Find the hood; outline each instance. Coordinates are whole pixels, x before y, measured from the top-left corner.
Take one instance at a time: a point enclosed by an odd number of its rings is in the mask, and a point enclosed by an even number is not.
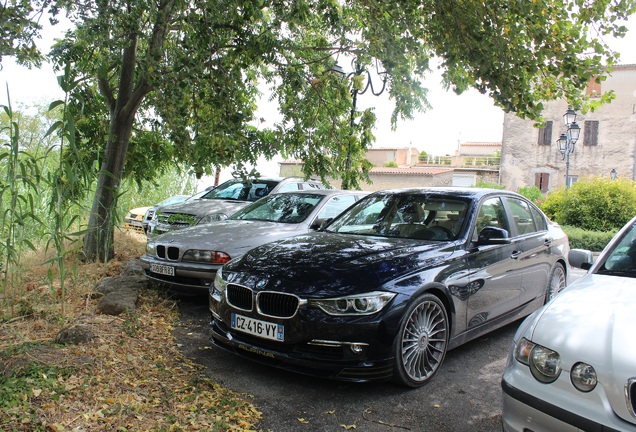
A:
[[[454,244],[447,242],[430,243],[417,240],[315,232],[264,245],[249,251],[241,259],[232,261],[224,267],[224,273],[228,273],[232,281],[250,284],[250,278],[266,278],[268,283],[264,289],[274,289],[306,296],[320,296],[342,294],[343,288],[347,294],[368,292],[391,280],[419,269],[431,266],[452,254],[454,249]]]
[[[130,214],[135,215],[139,215],[144,216],[148,209],[152,208],[150,207],[141,207],[137,208],[134,208],[129,211]]]
[[[181,213],[193,215],[199,218],[212,214],[223,214],[229,216],[252,202],[245,201],[218,199],[198,199],[161,207],[157,209],[158,212]]]
[[[590,273],[565,290],[546,306],[533,331],[532,341],[557,351],[561,356],[563,367],[569,369],[575,362],[584,361],[594,367],[617,415],[632,423],[636,421],[627,410],[625,398],[625,385],[628,379],[636,376],[634,361],[636,357],[636,340],[632,330],[636,328],[636,286],[634,278],[592,274]]]
[[[241,220],[225,220],[217,222],[195,226],[179,230],[172,231],[157,237],[152,240],[155,244],[167,244],[178,247],[183,251],[191,249],[223,251],[233,258],[241,257],[248,250],[266,243],[290,237],[299,234],[305,234],[309,230],[307,224],[288,224],[276,222]]]

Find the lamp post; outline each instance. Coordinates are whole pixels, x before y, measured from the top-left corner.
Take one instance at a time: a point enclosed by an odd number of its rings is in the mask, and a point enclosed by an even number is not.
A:
[[[366,74],[366,82],[360,90],[354,82],[351,88],[352,104],[350,114],[350,126],[353,135],[356,124],[355,121],[355,116],[357,104],[357,96],[365,93],[369,88],[374,96],[379,96],[384,92],[387,82],[387,71],[381,71],[376,58],[376,74],[381,77],[382,83],[382,88],[378,91],[374,88],[371,73],[354,60],[352,60],[353,72],[346,74],[342,67],[337,64],[331,70],[341,75],[347,80],[355,76],[362,76]],[[348,176],[351,169],[351,144],[349,144],[346,151],[345,166],[345,175],[340,189],[348,190],[351,186]]]
[[[577,114],[570,107],[563,116],[564,123],[567,128],[566,133],[561,134],[557,142],[559,151],[560,151],[564,160],[566,160],[566,173],[565,178],[566,188],[570,188],[569,179],[570,156],[574,151],[574,147],[580,135],[580,128],[576,122],[576,118]]]

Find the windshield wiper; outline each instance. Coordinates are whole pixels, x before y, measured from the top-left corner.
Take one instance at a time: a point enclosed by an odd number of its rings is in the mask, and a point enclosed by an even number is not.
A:
[[[617,276],[628,277],[636,277],[636,270],[611,270],[605,269],[603,270],[599,270],[596,274],[603,275]]]

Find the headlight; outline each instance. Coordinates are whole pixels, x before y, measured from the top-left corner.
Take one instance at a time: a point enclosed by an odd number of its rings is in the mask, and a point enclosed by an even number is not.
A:
[[[227,219],[227,215],[223,214],[211,214],[205,216],[200,219],[198,223],[199,225],[203,224],[207,224],[213,222],[219,221]]]
[[[156,245],[154,241],[147,241],[146,246],[146,253],[149,255],[155,256],[156,254]]]
[[[221,293],[225,293],[228,283],[228,282],[223,279],[222,270],[223,269],[219,269],[216,274],[214,282],[214,286],[215,290]]]
[[[341,316],[346,315],[369,315],[379,311],[394,298],[395,294],[386,292],[373,292],[362,294],[328,299],[316,300],[310,300],[310,304],[319,308],[329,315]]]
[[[539,381],[545,383],[549,383],[553,382],[557,379],[561,372],[560,361],[560,355],[554,351],[536,344],[531,353],[529,365],[532,375]]]
[[[559,376],[561,371],[560,360],[560,356],[557,352],[537,344],[535,344],[524,338],[516,345],[514,354],[515,359],[524,364],[528,365],[534,378],[543,383],[553,383]]]
[[[230,260],[230,256],[225,252],[202,250],[187,250],[184,254],[182,260],[183,261],[201,262],[217,264],[225,264]]]
[[[597,375],[594,368],[591,365],[581,362],[575,364],[571,371],[570,375],[572,383],[577,389],[583,392],[587,392],[592,391],[595,387],[597,383]]]

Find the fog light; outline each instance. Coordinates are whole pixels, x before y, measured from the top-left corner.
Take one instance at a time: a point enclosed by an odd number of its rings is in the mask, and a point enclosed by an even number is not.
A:
[[[350,350],[355,354],[361,354],[364,350],[365,345],[363,344],[359,344],[355,343],[350,345]]]

